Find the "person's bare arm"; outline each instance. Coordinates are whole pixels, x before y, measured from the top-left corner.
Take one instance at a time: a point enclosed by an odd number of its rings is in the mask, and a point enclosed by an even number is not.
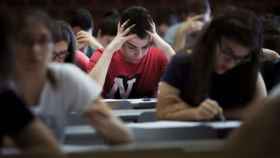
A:
[[[204,16],[200,15],[197,15],[199,16],[195,16],[191,18],[190,18],[186,21],[181,24],[176,31],[174,44],[172,45],[175,51],[177,52],[185,48],[186,44],[186,41],[187,35],[191,33],[192,32],[197,31],[202,29],[203,23],[199,20]]]
[[[256,112],[261,106],[262,103],[263,105],[263,101],[267,95],[267,93],[265,85],[262,77],[261,74],[258,74],[258,78],[256,84],[256,90],[253,98],[248,104],[244,106],[246,108],[238,108],[226,111],[225,110],[225,115],[230,118],[246,119],[246,118],[250,117],[251,114]]]
[[[151,22],[152,31],[147,31],[147,33],[151,36],[152,40],[156,47],[162,50],[165,54],[168,60],[170,60],[173,55],[175,55],[175,52],[173,48],[158,35],[156,31],[156,27],[154,22]]]
[[[104,137],[105,141],[112,145],[115,144],[124,144],[129,143],[133,141],[133,137],[132,133],[123,123],[120,119],[114,116],[111,110],[106,103],[101,100],[101,98],[98,98],[92,105],[92,106],[88,108],[85,114],[85,115],[89,120],[92,126]]]
[[[10,137],[16,145],[17,146],[25,153],[33,153],[31,154],[38,153],[52,154],[56,155],[61,153],[57,142],[52,134],[49,129],[45,126],[39,120],[35,119],[21,131],[17,134]]]
[[[100,58],[96,64],[92,69],[89,74],[91,78],[93,78],[102,88],[104,85],[107,74],[111,61],[113,55],[115,51],[119,50],[126,41],[136,36],[137,35],[131,34],[133,35],[127,35],[132,27],[134,27],[134,25],[131,26],[124,30],[123,29],[127,22],[126,22],[122,24],[123,25],[118,24],[118,31],[117,35],[113,40],[104,50]]]
[[[222,108],[220,108],[218,104],[214,101],[209,99],[207,99],[201,103],[198,107],[193,107],[179,98],[179,90],[165,82],[160,82],[159,87],[158,102],[156,106],[156,113],[158,118],[164,120],[178,120],[182,121],[189,120],[208,120],[214,118],[217,114],[222,112]]]
[[[77,33],[77,37],[76,37],[78,49],[80,49],[86,47],[91,47],[93,49],[99,49],[103,48],[103,45],[94,37],[89,33],[85,31],[81,31]]]

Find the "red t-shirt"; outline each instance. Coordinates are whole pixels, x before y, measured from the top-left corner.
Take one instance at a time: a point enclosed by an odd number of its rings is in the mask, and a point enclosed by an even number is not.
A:
[[[89,65],[89,58],[82,52],[78,50],[78,51],[75,52],[75,62],[78,67],[85,71],[87,71],[88,63]]]
[[[139,63],[135,64],[126,62],[123,55],[120,50],[114,53],[109,67],[105,82],[103,89],[103,93],[102,94],[104,98],[133,98],[154,97],[157,91],[158,83],[168,61],[167,58],[163,52],[157,48],[150,48],[145,56],[141,60]],[[103,51],[101,50],[97,50],[90,59],[90,62],[88,68],[88,72],[92,69],[97,62],[101,56]]]

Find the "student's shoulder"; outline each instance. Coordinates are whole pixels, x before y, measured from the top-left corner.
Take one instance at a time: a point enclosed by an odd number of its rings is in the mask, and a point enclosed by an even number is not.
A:
[[[75,65],[66,63],[50,63],[48,67],[49,69],[53,74],[56,78],[64,78],[65,76],[68,77],[75,76],[85,73],[82,70]]]

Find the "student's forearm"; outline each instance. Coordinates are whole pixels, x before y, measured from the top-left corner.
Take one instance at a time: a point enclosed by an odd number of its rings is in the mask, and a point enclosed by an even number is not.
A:
[[[105,48],[103,46],[97,39],[93,37],[90,42],[90,47],[93,49],[100,49]]]
[[[102,55],[96,64],[90,72],[89,74],[91,78],[93,78],[102,88],[104,85],[107,74],[111,61],[113,54],[113,53],[105,51],[107,50],[105,49]]]
[[[168,59],[168,60],[171,59],[172,56],[176,54],[173,48],[166,42],[157,34],[153,36],[155,43],[156,47],[157,47],[164,52],[166,56]]]
[[[116,144],[124,144],[129,143],[133,141],[133,136],[131,131],[123,124],[121,120],[113,115],[110,108],[100,99],[97,99],[93,105],[89,108],[85,114],[85,115],[89,120],[91,124],[97,131],[99,133],[103,136],[104,140],[109,144],[113,145]]]
[[[162,120],[170,120],[185,121],[194,120],[198,120],[196,113],[194,108],[186,108],[184,109],[173,109],[167,110],[163,112],[157,112],[157,117]],[[169,105],[172,106],[177,106],[175,105]]]
[[[200,118],[197,118],[196,109],[191,107],[191,106],[182,101],[177,97],[169,97],[168,101],[163,100],[159,100],[159,101],[156,107],[157,107],[156,112],[157,110],[157,116],[159,119],[166,120],[179,120],[183,121],[188,120],[197,120]]]
[[[15,137],[14,137],[16,145],[20,147],[23,151],[25,153],[40,153],[57,154],[61,154],[58,144],[55,139],[51,132],[42,123],[37,120],[35,120],[23,130],[20,134]]]
[[[178,30],[176,32],[175,40],[173,46],[174,50],[177,52],[181,50],[185,47],[186,43],[186,33],[182,28],[178,28]]]
[[[169,60],[170,60],[172,56],[176,54],[174,50],[171,46],[166,43],[165,45],[164,45],[160,48],[165,54],[168,59]]]

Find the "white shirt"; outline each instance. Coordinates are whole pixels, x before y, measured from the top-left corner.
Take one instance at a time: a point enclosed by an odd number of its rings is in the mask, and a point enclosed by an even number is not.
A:
[[[61,142],[64,140],[64,129],[67,124],[67,117],[70,112],[76,112],[81,114],[86,111],[87,107],[91,105],[94,100],[100,95],[102,89],[98,86],[96,82],[74,65],[68,64],[63,64],[53,63],[48,67],[54,74],[54,76],[57,82],[57,87],[54,87],[49,81],[45,83],[43,90],[40,96],[39,105],[35,106],[32,110],[43,120],[54,133]]]

